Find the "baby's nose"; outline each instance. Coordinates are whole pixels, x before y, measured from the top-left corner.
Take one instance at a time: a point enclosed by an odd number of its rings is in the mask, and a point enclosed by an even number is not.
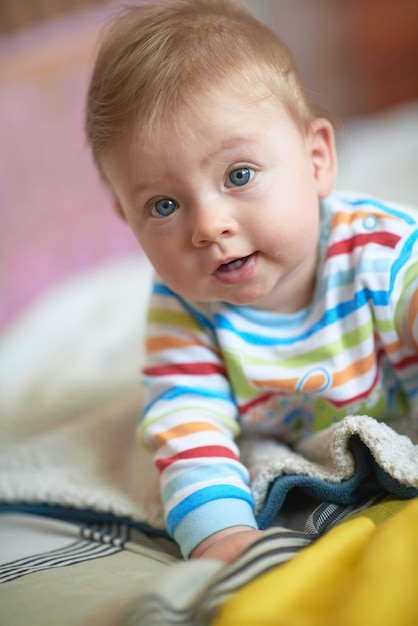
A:
[[[196,213],[194,220],[192,234],[192,242],[194,246],[199,247],[205,246],[216,241],[222,237],[227,237],[233,235],[237,229],[236,223],[232,216],[220,208],[213,207],[203,209],[199,209]]]

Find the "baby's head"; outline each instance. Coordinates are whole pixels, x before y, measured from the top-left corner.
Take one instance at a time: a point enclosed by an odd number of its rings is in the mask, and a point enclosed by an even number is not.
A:
[[[96,163],[113,194],[117,211],[129,224],[138,241],[164,282],[179,295],[197,301],[219,301],[284,311],[296,310],[308,303],[313,291],[319,232],[319,201],[330,192],[334,180],[335,164],[332,127],[311,102],[299,78],[291,54],[276,36],[231,0],[170,0],[128,9],[109,29],[98,56],[88,97],[86,128]]]
[[[278,99],[301,129],[305,130],[320,111],[310,99],[300,79],[291,53],[272,31],[258,21],[233,0],[166,0],[128,8],[110,25],[99,52],[89,90],[86,122],[87,134],[96,163],[100,166],[103,155],[130,136],[134,128],[143,136],[150,136],[156,129],[167,123],[171,124],[179,113],[184,113],[188,108],[199,106],[206,93],[217,88],[239,88],[244,98],[262,98],[269,94]]]

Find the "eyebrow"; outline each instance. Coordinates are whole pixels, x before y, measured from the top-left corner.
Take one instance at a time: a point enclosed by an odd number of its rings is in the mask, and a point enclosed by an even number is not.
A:
[[[158,184],[153,181],[147,181],[143,182],[136,182],[132,189],[132,197],[138,199],[138,195],[139,196],[143,194],[149,194],[151,189],[157,185]]]
[[[213,160],[216,156],[224,152],[235,149],[239,147],[245,148],[246,147],[250,148],[255,142],[255,139],[247,136],[239,135],[235,135],[225,140],[216,148],[211,152],[204,156],[203,161],[209,160]]]

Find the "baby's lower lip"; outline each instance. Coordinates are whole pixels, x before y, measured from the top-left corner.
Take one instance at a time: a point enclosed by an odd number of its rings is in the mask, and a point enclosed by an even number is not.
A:
[[[251,255],[237,259],[226,264],[219,266],[213,275],[218,280],[226,284],[236,284],[248,279],[253,273],[255,269],[257,255],[254,253]]]

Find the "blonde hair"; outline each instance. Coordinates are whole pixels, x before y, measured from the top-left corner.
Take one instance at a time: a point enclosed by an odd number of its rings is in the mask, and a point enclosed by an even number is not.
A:
[[[305,129],[320,111],[310,100],[299,77],[294,60],[288,48],[272,31],[253,17],[235,0],[166,0],[155,3],[128,7],[113,21],[105,34],[94,67],[87,99],[86,130],[95,161],[100,169],[100,161],[105,153],[128,138],[135,127],[144,135],[151,133],[160,125],[171,121],[184,105],[191,106],[210,89],[221,86],[230,81],[244,87],[248,96],[261,84],[277,97],[298,124]]]

